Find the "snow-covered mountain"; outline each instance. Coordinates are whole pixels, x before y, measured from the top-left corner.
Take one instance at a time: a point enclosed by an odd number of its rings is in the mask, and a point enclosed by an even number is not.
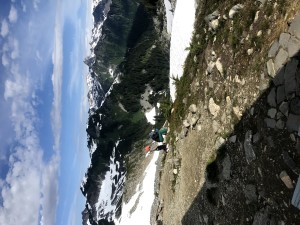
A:
[[[88,146],[91,159],[91,163],[82,182],[80,189],[86,198],[86,206],[82,213],[83,225],[94,224],[113,224],[118,223],[122,224],[125,219],[124,215],[120,221],[121,212],[123,189],[126,173],[124,164],[123,151],[130,142],[123,138],[117,138],[124,129],[123,124],[129,127],[137,127],[131,124],[132,122],[125,118],[123,123],[119,124],[113,120],[112,114],[117,114],[117,112],[110,112],[109,109],[115,107],[111,102],[111,98],[115,99],[116,93],[110,96],[116,86],[121,82],[123,74],[118,69],[116,65],[128,55],[132,58],[135,58],[135,53],[129,54],[128,46],[132,46],[141,39],[139,38],[146,30],[143,25],[147,24],[148,17],[145,18],[146,10],[133,2],[129,2],[121,0],[93,0],[93,6],[94,26],[92,30],[92,35],[90,43],[91,55],[85,59],[85,63],[89,66],[89,72],[86,77],[86,81],[88,86],[88,98],[90,105],[89,118],[87,126]],[[151,40],[153,43],[142,42],[149,50],[143,48],[144,61],[149,60],[149,56],[154,53],[161,56],[158,50],[158,42],[154,46],[155,40]],[[150,71],[155,67],[151,64],[148,69],[146,64],[142,69],[143,73],[156,74],[156,70]],[[123,103],[117,104],[125,115],[129,113],[124,108]],[[149,82],[156,82],[161,85],[161,80],[156,81],[153,75]],[[107,52],[107,55],[98,57],[102,50]],[[117,39],[112,42],[106,38],[109,36]],[[102,48],[102,43],[110,47]],[[132,11],[128,10],[128,13],[126,7],[131,7]],[[121,24],[118,30],[112,30]],[[134,29],[139,31],[133,34]],[[161,79],[160,73],[156,76]],[[121,41],[117,35],[123,38]],[[137,29],[138,25],[143,28]],[[114,53],[119,54],[116,58]],[[115,130],[115,134],[110,130]],[[138,65],[139,61],[134,63]]]

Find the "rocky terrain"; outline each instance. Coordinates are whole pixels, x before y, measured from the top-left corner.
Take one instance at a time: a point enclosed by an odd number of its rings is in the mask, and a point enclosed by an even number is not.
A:
[[[300,63],[300,6],[297,1],[264,0],[256,1],[216,1],[206,2],[199,0],[194,34],[186,64],[183,78],[179,81],[177,97],[170,118],[168,140],[172,150],[166,155],[162,156],[157,185],[157,197],[153,209],[152,223],[169,225],[186,224],[279,224],[300,224],[299,209],[291,203],[300,171]]]

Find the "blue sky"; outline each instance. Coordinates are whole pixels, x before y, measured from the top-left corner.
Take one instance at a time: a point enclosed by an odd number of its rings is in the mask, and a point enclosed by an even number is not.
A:
[[[0,13],[0,147],[0,224],[13,225],[28,225],[41,224],[45,225],[62,224],[81,224],[81,212],[84,207],[84,199],[79,189],[81,181],[89,163],[86,135],[87,109],[88,111],[87,90],[85,79],[88,69],[83,63],[84,58],[89,54],[89,39],[92,23],[91,0],[55,0],[51,1],[39,0],[10,0],[1,2]]]

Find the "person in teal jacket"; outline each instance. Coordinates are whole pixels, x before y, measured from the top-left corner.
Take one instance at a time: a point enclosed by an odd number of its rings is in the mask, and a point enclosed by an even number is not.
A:
[[[164,144],[165,140],[165,137],[164,137],[167,133],[167,128],[163,128],[165,127],[161,128],[160,130],[156,129],[152,130],[149,135],[151,139],[157,142],[163,142]]]

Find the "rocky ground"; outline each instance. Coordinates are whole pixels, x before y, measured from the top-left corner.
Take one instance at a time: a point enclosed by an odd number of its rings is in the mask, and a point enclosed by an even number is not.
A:
[[[201,31],[208,40],[202,55],[190,55],[198,68],[196,74],[191,74],[193,81],[190,85],[190,93],[186,98],[194,98],[193,104],[186,105],[188,110],[180,128],[170,131],[170,143],[173,143],[172,151],[162,158],[159,174],[158,194],[153,211],[153,224],[164,224],[168,225],[187,224],[300,224],[300,211],[291,202],[300,171],[300,139],[299,135],[300,119],[300,7],[297,1],[255,1],[246,1],[239,5],[237,1],[227,1],[213,5],[213,11],[205,12],[205,19],[207,27],[196,30],[195,35],[201,37]],[[244,14],[251,11],[254,19],[239,33],[240,37],[236,41],[231,34],[236,32],[237,15]],[[190,101],[183,99],[183,105]]]

